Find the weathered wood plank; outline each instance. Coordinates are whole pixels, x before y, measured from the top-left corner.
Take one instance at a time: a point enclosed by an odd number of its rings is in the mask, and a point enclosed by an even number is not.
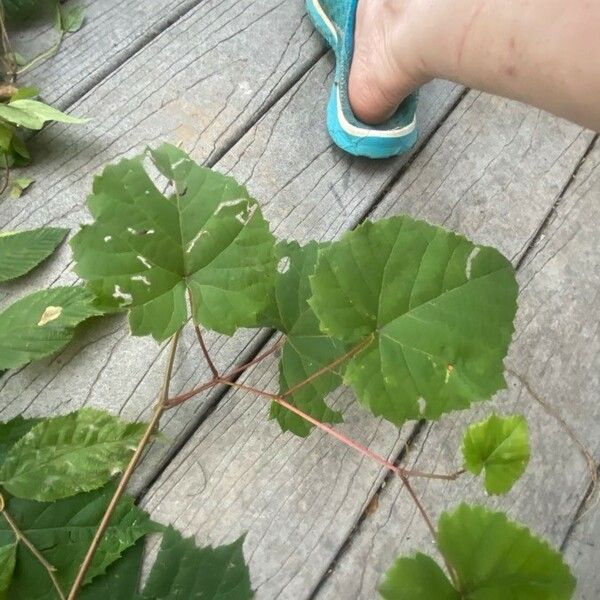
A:
[[[572,566],[572,570],[578,581],[577,596],[578,600],[597,600],[600,596],[600,577],[598,573],[598,566],[600,562],[600,512],[596,493],[591,499],[570,535],[565,548],[565,555],[568,562]]]
[[[263,2],[264,23],[253,13],[249,23],[245,12],[236,27],[244,32],[234,36],[232,28],[217,32],[217,41],[204,32],[207,48],[216,47],[222,37],[228,40],[192,68],[184,62],[181,78],[174,78],[174,89],[166,90],[145,76],[136,78],[136,65],[152,62],[152,57],[161,57],[183,33],[172,33],[173,42],[162,42],[168,31],[144,50],[80,103],[83,114],[95,114],[95,122],[80,139],[57,127],[43,136],[43,144],[50,153],[56,144],[69,142],[61,168],[55,171],[49,158],[41,171],[46,186],[13,205],[5,226],[13,228],[55,223],[71,226],[89,218],[81,202],[90,184],[91,174],[105,163],[152,140],[184,138],[184,146],[200,160],[224,148],[233,134],[227,129],[231,121],[253,112],[268,98],[270,82],[291,77],[287,70],[298,69],[296,54],[314,43],[310,28],[303,42],[298,39],[306,21],[296,3],[274,4],[268,13]],[[327,56],[242,140],[238,151],[219,163],[219,169],[232,170],[237,177],[247,178],[249,165],[257,164],[257,178],[250,178],[250,188],[260,200],[278,197],[265,208],[281,236],[298,234],[298,213],[286,215],[293,207],[306,216],[329,205],[328,222],[340,230],[352,226],[407,157],[381,164],[352,159],[331,148],[322,119],[315,119],[315,114],[323,114],[325,98],[324,85],[333,65]],[[0,413],[3,419],[24,411],[30,414],[72,410],[86,403],[109,408],[131,418],[146,416],[159,383],[164,353],[149,339],[130,338],[121,318],[90,326],[83,336],[54,359],[32,365],[0,381],[0,396],[7,399]],[[454,85],[437,82],[424,92],[420,118],[425,132],[438,123],[461,91]],[[166,415],[163,426],[172,443],[185,439],[217,395],[191,402]],[[65,247],[50,264],[6,290],[13,295],[54,282],[67,283],[75,280],[69,269],[70,252]],[[234,340],[208,334],[207,341],[219,365],[224,368],[249,354],[259,341],[253,332],[243,332]],[[183,347],[173,383],[174,394],[210,378],[196,351],[188,352],[193,336],[183,337]],[[251,56],[264,50],[265,28],[272,29],[279,20],[287,20],[297,10],[300,30],[282,22],[280,30],[288,32],[287,57],[281,58],[282,49],[271,43],[272,65],[260,60],[263,77],[249,78],[249,70],[259,68]],[[128,118],[118,118],[97,97],[117,92],[124,81],[142,95],[142,89],[152,85],[154,92],[144,91],[145,99]],[[299,194],[293,202],[288,189],[277,195],[281,179],[289,178],[299,160],[311,163],[305,175],[321,182],[319,203],[311,195]],[[142,486],[170,451],[170,444],[156,446],[143,464],[137,486]],[[232,60],[234,56],[239,66],[229,74],[223,71],[195,86],[190,83],[191,69],[202,68],[208,73]],[[185,96],[211,111],[204,119],[191,119],[182,108]],[[257,87],[251,96],[236,94],[238,77]],[[265,147],[278,147],[278,161],[269,154],[271,176],[265,171]],[[352,194],[361,194],[350,202],[335,199],[347,189]],[[308,237],[312,223],[305,223],[300,237]],[[92,134],[98,137],[97,146],[86,144]],[[195,80],[203,80],[202,73],[194,73]],[[196,14],[197,23],[206,23]]]
[[[38,86],[45,101],[63,109],[67,107],[93,86],[113,71],[129,57],[164,29],[196,5],[198,0],[177,0],[167,3],[151,0],[141,2],[134,0],[104,0],[100,2],[92,0],[77,2],[86,8],[86,20],[81,30],[66,37],[58,54],[29,71],[19,79],[19,83]],[[21,29],[11,35],[15,49],[27,58],[31,58],[53,46],[57,39],[57,34],[49,23]]]
[[[261,401],[236,392],[225,398],[196,432],[145,497],[145,505],[158,520],[173,522],[203,542],[220,543],[249,530],[245,547],[258,597],[309,598],[383,478],[383,472],[317,432],[303,442],[279,433],[274,423],[265,421],[267,411]],[[456,152],[473,167],[463,171],[460,160],[452,161],[462,177],[464,214],[484,212],[488,219],[530,223],[528,229],[515,226],[515,233],[505,241],[503,231],[486,237],[477,226],[480,221],[465,217],[455,225],[458,229],[485,242],[503,244],[505,251],[516,257],[539,226],[592,138],[591,134],[529,108],[488,96],[472,93],[460,103],[401,179],[396,190],[400,190],[406,177],[418,189],[422,182],[436,178],[440,160],[445,164]],[[293,213],[298,205],[284,199],[310,185],[302,170],[296,178],[279,176],[274,168],[277,156],[281,156],[284,140],[295,139],[280,119],[281,134],[266,125],[279,117],[276,110],[256,126],[270,132],[256,150],[251,146],[260,140],[260,131],[254,133],[236,168],[241,168],[244,157],[249,162],[243,171],[255,182],[276,180],[272,185],[278,192],[267,204],[266,212]],[[408,429],[400,435],[388,424],[369,418],[345,393],[336,402],[349,406],[343,430],[387,456],[394,456],[403,445]],[[448,194],[439,193],[431,204],[419,194],[404,203],[404,192],[397,192],[395,210],[421,214],[425,205],[429,220],[442,222],[457,202],[450,191],[455,184],[452,168],[439,184],[448,186]],[[304,240],[307,234],[335,237],[341,225],[328,219],[327,210],[335,208],[330,204],[321,209],[319,194],[312,187],[322,189],[323,181],[313,178],[308,196],[314,196],[315,217],[298,212],[292,234]],[[504,182],[500,171],[496,182],[490,159],[480,167],[477,159],[483,148],[503,163],[506,171],[525,163],[520,191],[510,208],[496,200],[496,187]],[[263,366],[250,375],[250,381],[274,387],[275,367]],[[338,200],[356,213],[361,190],[354,184]],[[292,103],[285,110],[294,115],[299,128],[305,126],[302,114]],[[561,146],[549,160],[546,139],[550,138]],[[498,134],[514,122],[521,125],[507,137]],[[359,176],[334,166],[337,178]],[[485,176],[488,184],[479,189],[477,182]],[[244,140],[230,153],[234,158],[238,147],[245,148]],[[392,203],[384,202],[384,209],[392,212]],[[352,598],[352,593],[335,596]]]
[[[509,367],[526,380],[533,391],[559,411],[598,459],[600,452],[598,393],[600,389],[600,264],[598,260],[597,241],[600,231],[600,147],[596,147],[585,163],[538,241],[528,254],[519,275],[521,289],[515,340],[508,361]],[[492,406],[480,406],[473,414],[450,416],[428,427],[410,455],[420,469],[442,472],[458,468],[462,462],[459,447],[466,423],[488,414],[494,408],[505,414],[520,412],[527,416],[532,438],[532,460],[524,476],[506,497],[486,498],[479,481],[467,475],[457,482],[415,481],[416,488],[434,516],[464,500],[501,508],[547,538],[556,546],[560,546],[590,482],[590,473],[578,449],[554,419],[541,409],[517,377],[510,375],[508,390],[498,395]],[[407,493],[394,479],[380,494],[378,511],[368,515],[318,595],[322,598],[372,598],[377,583],[396,555],[419,550],[434,552],[432,541]],[[585,540],[592,540],[583,521],[568,556],[574,563],[583,590],[593,599],[600,580],[596,569],[589,568],[594,560],[594,546],[586,546]],[[598,515],[590,516],[592,526]]]

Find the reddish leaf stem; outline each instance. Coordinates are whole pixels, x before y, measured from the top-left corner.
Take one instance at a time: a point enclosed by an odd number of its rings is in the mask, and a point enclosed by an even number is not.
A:
[[[199,325],[194,322],[194,327],[198,341],[205,359],[212,373],[214,379],[218,378],[219,374],[217,369],[212,360],[203,338],[201,330]],[[188,287],[188,295],[192,316],[193,322],[195,318],[195,311],[193,297],[191,292]]]

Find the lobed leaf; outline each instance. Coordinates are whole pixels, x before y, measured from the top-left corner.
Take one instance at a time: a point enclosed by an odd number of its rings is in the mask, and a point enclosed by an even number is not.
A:
[[[237,327],[256,327],[259,314],[265,309],[274,284],[276,263],[273,238],[257,204],[243,187],[230,178],[196,164],[181,150],[166,144],[150,153],[155,166],[174,186],[175,193],[168,198],[158,190],[144,169],[141,157],[127,159],[108,167],[96,178],[88,205],[95,221],[81,230],[71,242],[76,262],[76,270],[104,302],[129,309],[130,326],[134,335],[152,335],[158,340],[164,340],[182,327],[188,317],[186,291],[192,296],[194,321],[221,333],[232,334]]]
[[[462,446],[465,468],[478,476],[483,469],[485,473],[484,485],[489,494],[503,494],[509,491],[517,480],[521,477],[528,463],[530,456],[529,440],[527,423],[524,417],[520,415],[504,417],[493,414],[484,421],[470,425],[465,432]]]
[[[13,498],[8,499],[7,510],[24,534],[56,569],[56,575],[63,591],[69,590],[115,488],[112,484],[99,490],[50,503]],[[105,572],[122,554],[146,534],[161,530],[160,526],[152,522],[144,512],[135,506],[133,498],[125,496],[118,505],[90,568],[86,582],[90,582]],[[55,600],[56,596],[49,581],[47,573],[37,560],[23,544],[18,544],[15,570],[8,594],[9,598],[33,600]],[[12,543],[15,537],[4,519],[0,519],[0,545]]]
[[[26,274],[52,254],[68,233],[68,229],[56,228],[42,228],[32,230],[13,232],[0,233],[0,283]]]
[[[35,426],[9,450],[0,469],[0,484],[9,492],[17,497],[46,501],[55,500],[100,487],[125,468],[146,427],[145,423],[127,423],[105,412],[89,408],[85,408],[70,414],[45,420]]]
[[[463,237],[406,216],[401,216],[362,225],[322,251],[311,283],[313,295],[309,302],[320,321],[322,332],[354,345],[367,344],[348,364],[344,377],[360,399],[376,416],[381,415],[399,426],[408,419],[437,418],[446,411],[467,408],[472,402],[488,398],[504,385],[503,362],[512,335],[517,291],[514,270],[510,262],[494,249],[475,245]]]
[[[0,313],[0,369],[15,368],[23,365],[32,360],[40,359],[53,353],[65,346],[72,339],[75,326],[90,317],[102,314],[100,310],[94,306],[95,299],[91,293],[81,286],[53,288],[36,292],[22,298],[11,305]]]
[[[302,247],[297,242],[283,242],[278,245],[279,270],[276,280],[272,301],[264,317],[264,324],[276,327],[287,335],[281,353],[279,369],[280,394],[284,394],[294,386],[302,382],[321,369],[332,363],[346,352],[346,345],[342,342],[325,335],[320,330],[318,321],[307,301],[311,294],[309,278],[314,272],[319,249],[328,245],[312,242]],[[342,384],[343,364],[324,373],[285,398],[291,403],[322,422],[337,423],[342,421],[342,415],[328,407],[324,400],[327,394]],[[305,420],[276,403],[271,404],[270,416],[277,419],[283,431],[289,430],[300,436],[307,436],[313,426]]]
[[[142,600],[167,600],[183,598],[198,598],[214,600],[243,600],[252,598],[253,594],[250,584],[249,570],[245,563],[242,549],[243,537],[230,544],[217,547],[196,548],[193,539],[185,539],[173,528],[169,527],[165,530],[160,550],[141,597]]]

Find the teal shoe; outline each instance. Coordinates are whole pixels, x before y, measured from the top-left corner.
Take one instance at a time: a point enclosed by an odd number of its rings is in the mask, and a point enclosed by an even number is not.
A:
[[[353,51],[356,9],[359,0],[306,0],[307,11],[315,27],[334,51],[336,59],[336,73],[327,108],[327,124],[329,132],[335,144],[352,155],[374,158],[384,158],[397,155],[410,149],[417,140],[416,116],[417,94],[413,93],[405,99],[396,112],[389,120],[382,124],[374,126],[360,122],[353,114],[348,97],[348,80]]]

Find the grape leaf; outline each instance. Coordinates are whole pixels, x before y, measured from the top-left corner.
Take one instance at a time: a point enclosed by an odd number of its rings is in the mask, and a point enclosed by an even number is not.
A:
[[[6,593],[10,585],[12,579],[16,561],[16,556],[17,544],[15,542],[0,546],[0,600],[4,600],[8,598]]]
[[[524,417],[520,415],[504,417],[493,414],[484,421],[470,425],[465,432],[462,446],[465,468],[478,476],[483,469],[485,473],[484,485],[489,494],[503,494],[509,491],[523,473],[529,460],[530,452],[527,423]]]
[[[381,596],[386,600],[460,600],[461,596],[454,588],[443,571],[433,559],[418,552],[414,557],[400,557],[388,571],[379,589]]]
[[[0,313],[0,369],[15,368],[23,365],[32,360],[40,359],[53,353],[65,346],[72,339],[75,326],[89,317],[103,314],[94,304],[95,300],[92,294],[80,285],[73,287],[59,287],[35,292],[18,300]]]
[[[42,501],[50,501],[98,488],[106,483],[125,468],[146,427],[145,423],[128,423],[103,411],[85,408],[69,414],[45,420],[35,426],[9,450],[0,469],[0,484],[14,496]]]
[[[313,242],[301,247],[297,242],[278,244],[279,269],[271,303],[264,324],[274,326],[286,334],[286,340],[282,348],[279,369],[280,394],[284,393],[322,368],[332,363],[346,352],[346,344],[327,336],[320,331],[319,322],[307,302],[310,295],[309,276],[313,275],[319,249],[327,246]],[[322,422],[337,423],[342,421],[341,414],[329,408],[324,401],[325,396],[342,383],[341,373],[343,365],[324,373],[285,398],[291,403]],[[306,436],[313,427],[310,423],[275,402],[271,404],[270,416],[277,419],[282,429],[291,431],[300,436]]]
[[[56,569],[56,576],[63,590],[69,589],[106,508],[114,492],[115,486],[111,484],[102,489],[50,503],[12,498],[8,499],[7,510],[24,534]],[[118,505],[92,563],[86,582],[100,575],[139,539],[148,533],[160,531],[161,527],[151,521],[143,511],[136,507],[132,497],[126,495]],[[32,600],[55,600],[56,596],[44,569],[23,544],[18,544],[15,570],[8,597]],[[14,535],[4,520],[0,518],[0,545],[14,542]]]
[[[468,407],[471,402],[488,398],[504,385],[503,364],[513,330],[517,289],[513,268],[509,261],[493,248],[476,246],[465,238],[434,226],[403,216],[363,224],[320,253],[315,273],[311,280],[313,295],[309,302],[320,321],[322,331],[348,343],[366,345],[347,365],[344,378],[360,399],[376,416],[381,415],[399,426],[408,419],[437,418],[444,412]]]
[[[105,574],[95,578],[92,582],[84,586],[78,596],[79,600],[131,600],[136,597],[141,571],[145,539],[141,538],[123,553],[122,557],[110,565]]]
[[[454,512],[441,514],[438,526],[438,548],[456,571],[462,597],[469,600],[497,600],[507,598],[514,600],[566,600],[571,597],[575,586],[575,580],[560,554],[542,540],[533,536],[525,526],[509,521],[504,513],[493,512],[481,506],[470,506],[462,504]]]
[[[37,100],[29,99],[18,99],[5,104],[0,103],[0,118],[16,125],[24,127],[28,129],[37,130],[41,129],[47,122],[52,121],[73,124],[79,124],[86,123],[88,119],[83,119],[68,115],[60,111]]]
[[[143,168],[142,157],[127,159],[108,167],[95,180],[88,206],[95,219],[93,224],[83,227],[71,242],[76,262],[76,271],[103,301],[128,308],[131,330],[134,335],[152,335],[158,340],[166,339],[181,327],[187,319],[186,289],[192,297],[195,321],[221,333],[232,334],[237,327],[256,326],[258,316],[266,307],[275,278],[276,266],[274,239],[256,203],[244,188],[228,177],[197,165],[181,150],[166,144],[150,154],[159,171],[173,182],[176,192],[169,198],[159,192]]]
[[[173,528],[169,527],[165,530],[160,550],[141,596],[142,600],[167,600],[183,598],[188,599],[198,598],[214,600],[243,600],[252,598],[253,594],[250,584],[250,578],[248,568],[245,563],[242,549],[243,537],[230,544],[217,547],[196,548],[193,539],[185,539]]]
[[[21,416],[18,416],[5,423],[0,423],[0,464],[3,462],[9,449],[27,433],[29,432],[32,427],[40,422],[42,420],[35,418],[30,418],[26,419]]]
[[[31,270],[53,253],[56,248],[68,233],[68,229],[56,228],[42,228],[33,230],[4,233],[0,234],[0,283],[23,275]]]

